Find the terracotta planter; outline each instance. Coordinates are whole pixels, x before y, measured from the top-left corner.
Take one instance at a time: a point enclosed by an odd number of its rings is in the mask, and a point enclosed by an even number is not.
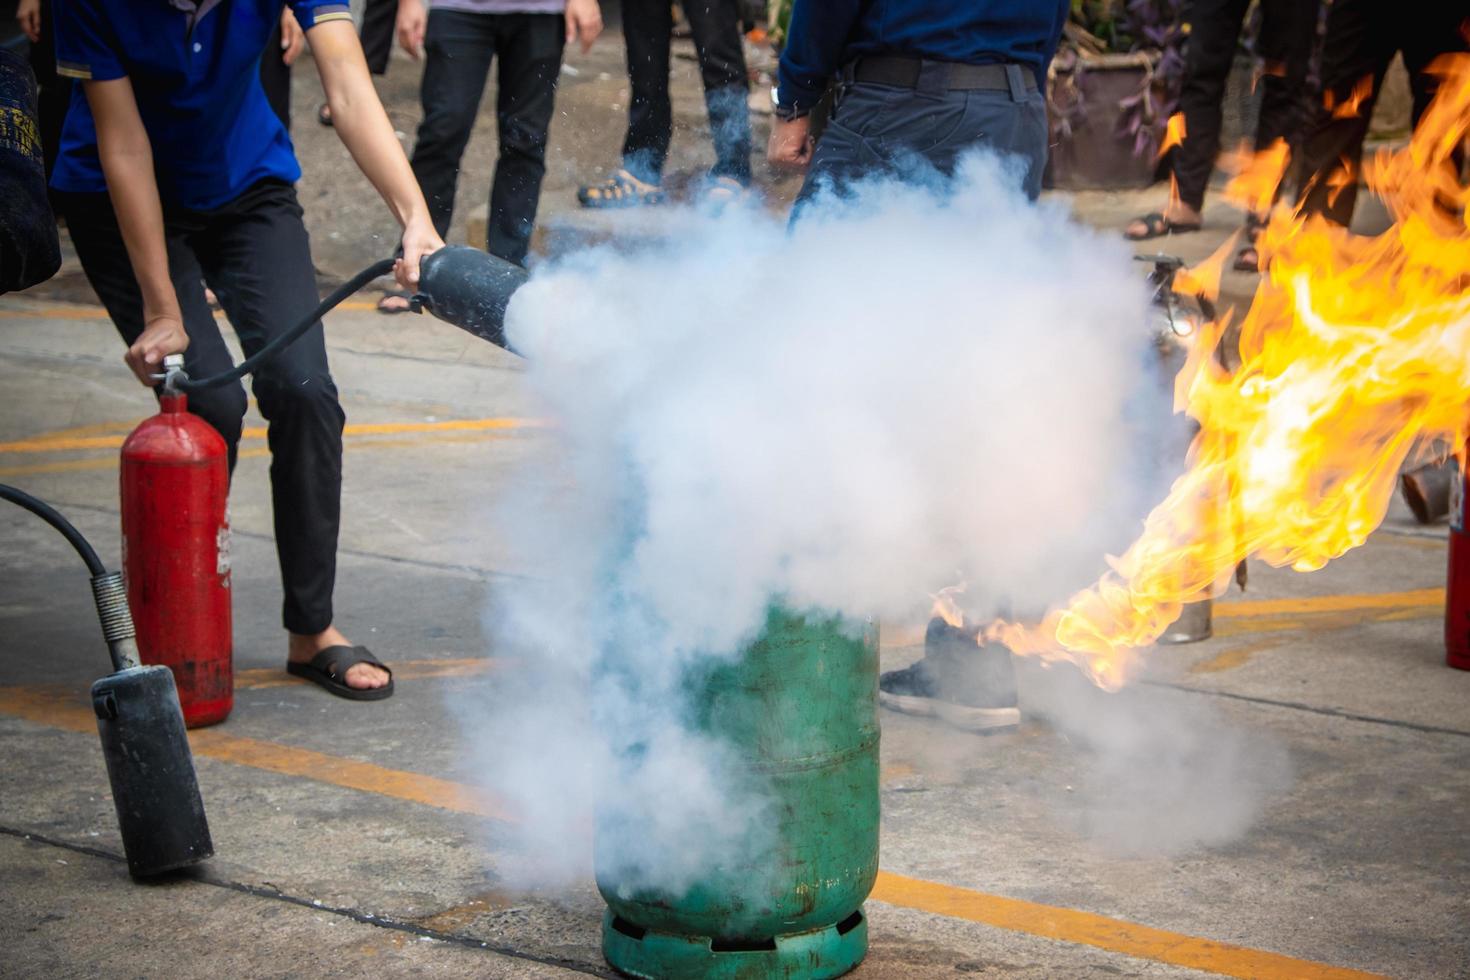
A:
[[[1118,190],[1146,187],[1154,181],[1157,168],[1156,145],[1147,146],[1142,154],[1134,154],[1134,137],[1123,131],[1122,101],[1136,94],[1152,74],[1151,63],[1145,55],[1109,55],[1078,58],[1071,70],[1054,70],[1049,81],[1049,106],[1051,145],[1045,182],[1047,187],[1069,190],[1100,189]]]

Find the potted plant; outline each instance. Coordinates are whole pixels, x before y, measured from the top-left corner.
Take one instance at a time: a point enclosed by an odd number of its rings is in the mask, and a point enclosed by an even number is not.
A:
[[[1154,180],[1159,146],[1177,101],[1184,66],[1183,47],[1187,35],[1183,22],[1183,0],[1074,0],[1057,55],[1050,66],[1047,95],[1052,147],[1048,170],[1048,186],[1066,189],[1120,189],[1146,186]]]

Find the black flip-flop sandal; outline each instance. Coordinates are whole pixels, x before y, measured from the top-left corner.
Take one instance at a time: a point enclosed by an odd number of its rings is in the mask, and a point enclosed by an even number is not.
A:
[[[329,104],[324,103],[319,106],[316,117],[320,125],[330,128],[334,127],[334,123]]]
[[[378,660],[365,647],[337,645],[322,650],[308,663],[287,662],[287,670],[289,674],[307,679],[321,686],[334,695],[347,699],[364,701],[385,699],[394,693],[394,683],[391,678],[392,671]],[[351,667],[362,662],[381,668],[391,676],[389,682],[381,688],[352,688],[345,681],[345,675]]]
[[[1199,231],[1203,225],[1199,222],[1185,223],[1171,221],[1162,212],[1153,212],[1133,219],[1144,224],[1146,230],[1142,235],[1131,234],[1125,230],[1123,236],[1130,241],[1145,241],[1173,234],[1179,234]]]
[[[1235,271],[1251,273],[1258,273],[1260,269],[1259,251],[1255,245],[1247,245],[1240,249],[1232,265]]]

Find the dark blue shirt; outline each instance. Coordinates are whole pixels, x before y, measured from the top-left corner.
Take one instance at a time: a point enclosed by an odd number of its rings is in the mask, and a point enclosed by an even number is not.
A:
[[[882,54],[910,55],[931,60],[976,64],[1013,62],[1034,70],[1039,87],[1044,87],[1047,67],[1056,49],[1070,7],[1068,0],[796,0],[779,69],[779,100],[782,105],[802,109],[810,108],[842,67],[860,56]]]
[[[259,80],[259,60],[284,6],[283,0],[224,0],[220,3],[159,0],[53,0],[58,74],[93,82],[129,77],[152,150],[162,201],[195,211],[225,205],[262,178],[295,181],[301,175],[288,134],[268,103]],[[75,86],[51,186],[67,192],[105,192],[106,184],[98,155],[94,119],[80,85]],[[291,0],[291,7],[304,31],[327,20],[351,18],[346,0]]]

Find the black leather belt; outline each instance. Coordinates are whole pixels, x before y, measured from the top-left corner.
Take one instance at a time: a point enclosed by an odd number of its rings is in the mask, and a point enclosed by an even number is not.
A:
[[[981,90],[1008,91],[1012,89],[1011,79],[1018,68],[1023,88],[1032,93],[1037,87],[1034,73],[1030,68],[1012,64],[972,64],[932,61],[914,57],[882,55],[860,57],[849,68],[848,77],[853,81],[907,88],[936,88],[954,91],[972,91]]]

